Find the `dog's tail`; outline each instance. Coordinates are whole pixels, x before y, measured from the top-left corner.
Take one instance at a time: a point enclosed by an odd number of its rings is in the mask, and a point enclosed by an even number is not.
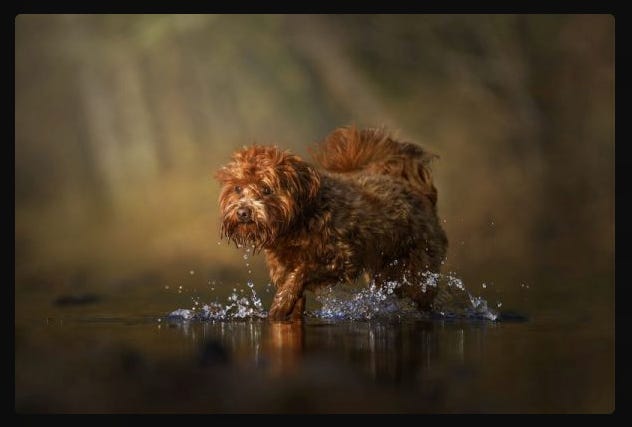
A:
[[[370,128],[359,130],[354,126],[337,128],[324,140],[311,150],[311,154],[319,165],[326,170],[338,173],[345,173],[365,171],[370,173],[388,175],[403,179],[419,190],[435,204],[437,200],[437,192],[434,186],[430,166],[431,161],[439,156],[427,151],[415,144],[395,141],[384,128]]]

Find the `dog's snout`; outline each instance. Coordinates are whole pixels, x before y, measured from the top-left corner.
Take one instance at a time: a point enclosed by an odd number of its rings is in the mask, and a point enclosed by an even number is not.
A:
[[[243,222],[249,221],[251,218],[251,212],[250,208],[246,207],[242,207],[238,208],[236,213],[239,220]]]

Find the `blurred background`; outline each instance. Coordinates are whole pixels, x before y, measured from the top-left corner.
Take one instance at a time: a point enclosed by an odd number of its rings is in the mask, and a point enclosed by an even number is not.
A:
[[[308,158],[307,148],[340,125],[387,126],[401,139],[417,142],[440,155],[433,168],[439,193],[438,209],[450,241],[447,269],[463,279],[467,288],[525,310],[545,304],[602,304],[607,319],[613,321],[614,293],[614,17],[607,15],[49,15],[19,15],[15,22],[15,255],[16,317],[28,309],[30,299],[21,297],[33,291],[54,295],[92,290],[100,292],[138,292],[148,298],[180,283],[202,287],[212,280],[241,284],[251,275],[260,286],[269,280],[261,257],[254,258],[250,275],[239,251],[219,242],[218,185],[211,176],[236,148],[252,143],[277,144]],[[533,290],[525,300],[525,284]]]

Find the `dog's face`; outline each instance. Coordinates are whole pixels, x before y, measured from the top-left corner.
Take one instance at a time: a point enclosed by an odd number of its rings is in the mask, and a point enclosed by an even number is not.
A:
[[[316,170],[296,156],[272,146],[261,146],[255,145],[236,152],[229,163],[221,168],[215,176],[222,186],[219,201],[221,213],[221,234],[237,245],[251,245],[255,251],[269,246],[280,236],[289,230],[294,222],[317,195],[320,185],[320,178]]]

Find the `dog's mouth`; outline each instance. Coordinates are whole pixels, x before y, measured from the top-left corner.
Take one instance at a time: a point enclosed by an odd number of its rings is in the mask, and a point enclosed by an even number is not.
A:
[[[222,230],[222,237],[226,237],[238,246],[251,246],[257,251],[269,244],[272,239],[271,231],[261,223],[256,222],[254,219],[249,218],[241,221],[227,221],[223,223]]]
[[[257,234],[257,225],[253,219],[249,219],[245,220],[237,221],[234,225],[234,229],[232,234],[239,233],[245,233],[248,235]]]

